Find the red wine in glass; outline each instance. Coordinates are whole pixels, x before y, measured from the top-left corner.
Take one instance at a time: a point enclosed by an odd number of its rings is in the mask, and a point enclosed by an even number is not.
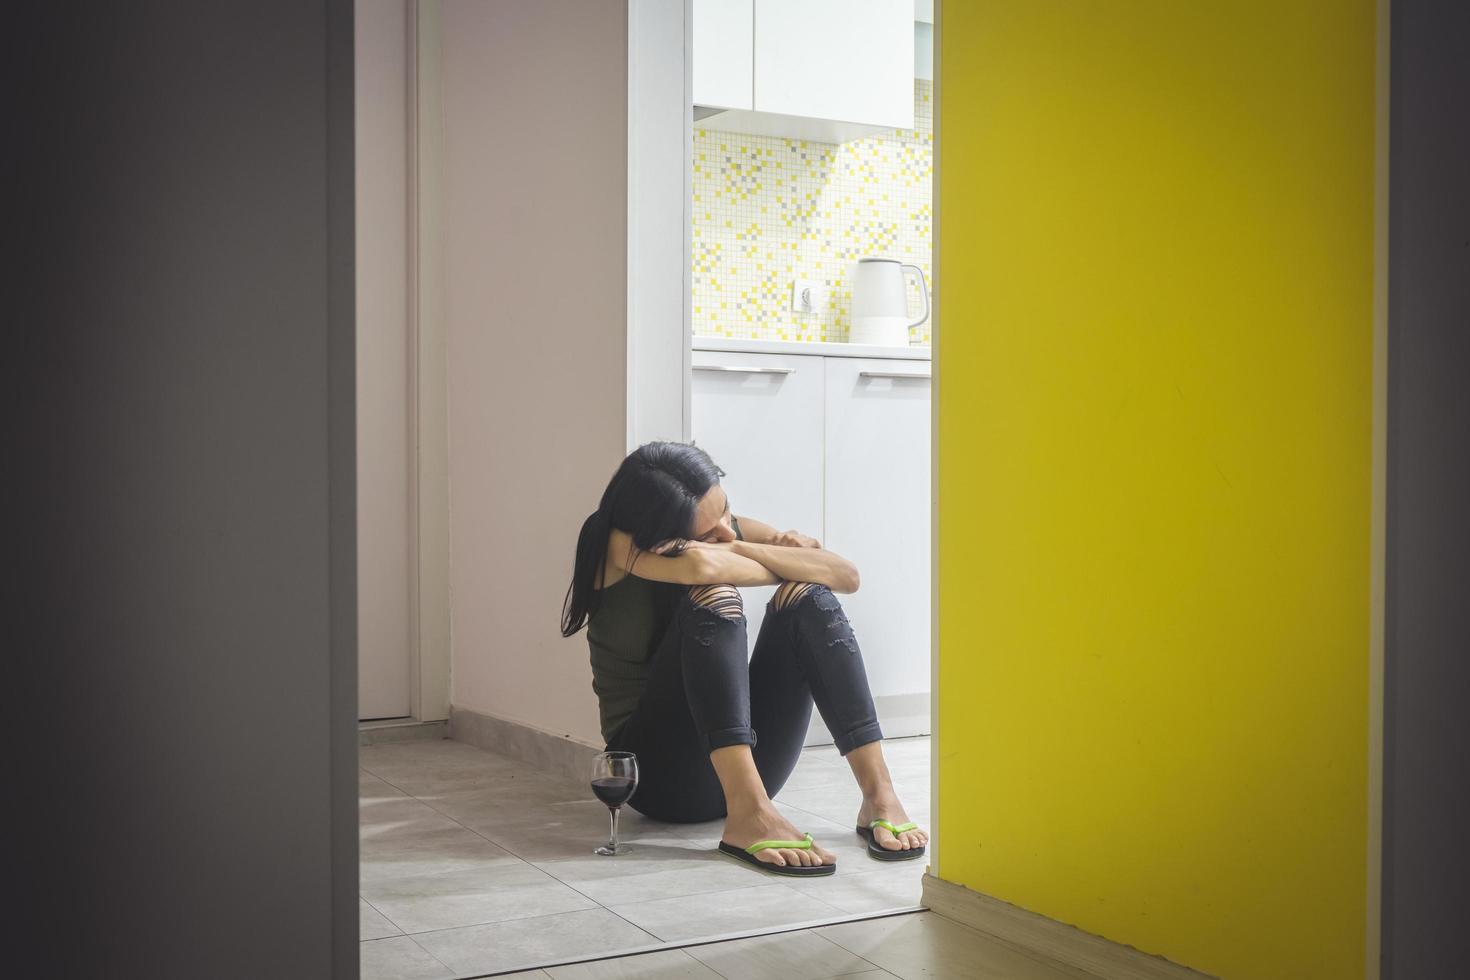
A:
[[[616,808],[626,803],[633,793],[636,787],[636,781],[630,777],[618,776],[612,777],[600,777],[592,779],[592,788],[595,795],[607,806]]]
[[[611,856],[627,853],[630,849],[627,845],[618,843],[618,822],[621,807],[630,799],[636,790],[638,775],[636,756],[630,752],[609,751],[598,754],[594,759],[591,776],[591,785],[594,793],[610,810],[610,837],[606,844],[595,849],[594,853],[605,856]]]

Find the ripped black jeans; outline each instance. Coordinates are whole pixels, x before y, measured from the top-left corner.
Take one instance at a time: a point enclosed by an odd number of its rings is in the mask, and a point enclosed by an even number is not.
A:
[[[745,617],[738,607],[717,611],[684,595],[651,661],[645,689],[633,715],[612,737],[607,748],[636,752],[639,762],[639,786],[629,805],[651,818],[672,822],[702,822],[724,817],[725,799],[708,754],[715,748],[748,744],[768,795],[773,799],[796,767],[807,731],[814,702],[842,754],[882,737],[859,646],[839,600],[825,585],[808,585],[801,597],[779,609],[773,597],[749,660]]]

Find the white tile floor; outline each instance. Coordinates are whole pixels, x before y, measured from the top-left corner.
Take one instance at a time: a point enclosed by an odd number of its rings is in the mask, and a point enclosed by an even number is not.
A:
[[[362,975],[365,980],[435,980],[531,967],[585,955],[607,955],[755,929],[783,928],[856,914],[917,906],[925,861],[884,863],[869,859],[852,828],[861,798],[844,763],[832,747],[809,748],[776,805],[839,857],[834,877],[801,881],[774,877],[715,852],[722,824],[664,825],[625,809],[621,837],[636,849],[626,856],[605,859],[590,852],[606,836],[607,812],[584,784],[554,778],[507,758],[447,739],[362,746],[360,750],[361,901]],[[885,742],[885,755],[911,817],[929,828],[929,739],[915,738]],[[641,972],[623,974],[593,965],[552,969],[555,977],[633,976],[690,977],[731,976],[690,949],[637,957],[627,963]],[[864,960],[851,973],[878,969]]]

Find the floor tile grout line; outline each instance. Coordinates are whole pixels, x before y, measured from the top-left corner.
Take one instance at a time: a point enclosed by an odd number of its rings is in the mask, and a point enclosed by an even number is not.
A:
[[[610,959],[628,955],[640,955],[665,949],[680,950],[735,940],[735,938],[759,938],[766,935],[776,935],[798,931],[812,931],[823,926],[880,917],[910,913],[924,910],[916,908],[907,908],[864,914],[852,919],[842,918],[854,914],[814,899],[819,904],[826,905],[835,915],[831,917],[814,920],[806,920],[808,924],[793,929],[784,926],[774,927],[774,931],[761,931],[773,927],[756,927],[756,930],[744,930],[733,938],[705,939],[696,937],[692,939],[666,939],[622,915],[611,908],[595,903],[594,908],[569,910],[477,923],[470,923],[437,929],[414,932],[403,931],[399,937],[382,937],[376,940],[366,940],[362,942],[377,942],[386,939],[406,938],[415,941],[415,945],[453,973],[453,968],[436,957],[424,947],[416,941],[417,937],[435,933],[448,932],[488,925],[496,925],[513,922],[524,922],[534,919],[587,911],[601,910],[607,912],[662,946],[650,949],[642,949],[635,947],[629,951],[596,959]],[[538,967],[526,967],[510,969],[501,973],[514,973],[529,969],[540,969],[544,971],[551,966],[557,966],[580,962],[588,962],[592,960],[575,960],[549,964]],[[866,962],[870,962],[854,951],[849,950],[832,940],[815,933],[824,941]],[[748,887],[762,887],[781,886],[782,882],[774,882],[767,885],[747,886]],[[875,964],[872,969],[882,969]],[[596,901],[587,896],[583,895],[590,901]],[[646,903],[624,903],[631,905]],[[498,973],[484,976],[502,975]],[[664,898],[651,901],[664,901]]]
[[[613,904],[624,905],[633,905],[656,901],[662,901],[693,898],[753,887],[768,887],[781,882],[766,882],[761,884],[736,886],[735,888],[715,888],[676,895],[668,895],[661,898],[640,900],[636,902],[618,902]],[[596,902],[599,906],[612,911],[611,906],[596,899],[580,889],[575,885],[560,878],[549,872],[545,872],[561,883],[581,894],[589,900]],[[655,874],[664,872],[649,872]]]
[[[463,974],[455,973],[455,980],[477,980],[482,977],[491,977],[530,971],[546,972],[551,967],[616,958],[626,955],[638,955],[662,950],[662,946],[648,947],[634,947],[632,951],[604,956],[597,956],[593,959],[577,959],[558,961],[548,964],[514,967],[489,973]],[[523,917],[502,922],[524,922],[539,918],[600,910],[608,913],[646,936],[655,943],[666,943],[659,937],[603,906],[599,905],[594,909],[585,909]],[[447,932],[465,928],[473,928],[477,925],[499,925],[500,921],[435,930],[414,934],[408,934],[408,938],[439,932]],[[446,968],[454,972],[446,963]]]
[[[459,975],[452,967],[445,963],[416,941],[412,935],[404,933],[398,936],[384,937],[371,940],[360,940],[359,946],[370,943],[384,942],[399,939],[408,939],[414,947],[449,973],[452,980],[457,980]]]
[[[832,911],[836,917],[851,914],[831,904],[796,891],[792,889],[786,889],[794,894],[824,906]],[[610,907],[606,910],[664,942],[681,942],[681,940],[666,940],[651,931],[624,917],[619,913]],[[761,885],[743,886],[742,888],[723,890],[728,891],[750,890],[757,888],[785,887],[785,882],[769,882]],[[665,899],[656,899],[645,902],[627,903],[619,903],[624,906],[644,905],[658,902],[678,900],[686,896],[675,896]],[[696,939],[691,945],[700,944]],[[704,894],[718,894],[718,891]],[[812,921],[826,921],[824,920],[808,920]],[[759,929],[768,927],[755,927]]]
[[[482,868],[469,867],[452,869],[447,871],[433,871],[411,874],[393,875],[374,879],[364,882],[359,880],[359,895],[361,896],[364,885],[371,887],[386,882],[396,881],[408,878],[437,878],[483,870]],[[553,876],[517,855],[507,852],[504,857],[526,865],[556,880]],[[494,842],[487,839],[486,842],[498,847]]]
[[[483,973],[457,975],[455,980],[482,980],[535,970],[546,972],[557,967],[636,957],[667,950],[680,950],[748,939],[806,931],[870,920],[929,913],[929,909],[916,906],[872,913],[842,915],[833,919],[813,920],[788,926],[759,928],[711,937],[685,940],[664,941],[655,946],[639,947],[614,953],[561,960],[536,966],[519,966]],[[865,962],[871,962],[859,954],[830,940],[826,940]],[[884,969],[875,965],[874,970]]]
[[[407,936],[410,934],[403,927],[393,920],[384,912],[376,906],[361,893],[361,883],[359,883],[359,897],[362,902],[366,904],[391,925],[399,930],[399,936]],[[395,937],[378,937],[381,938],[397,938]]]
[[[650,930],[638,925],[610,908],[604,909],[610,914],[657,941],[663,943],[668,941],[657,935]],[[542,966],[543,971],[546,971],[546,967]]]
[[[375,879],[365,882],[359,881],[359,894],[362,895],[363,886],[377,886],[387,882],[400,881],[405,879],[422,878],[441,878],[453,875],[488,871],[482,867],[470,867],[468,868],[459,868],[446,871],[435,871],[411,874],[395,875]],[[506,857],[534,869],[554,881],[560,882],[560,879],[518,856],[507,853]],[[525,882],[524,885],[545,884],[542,882]],[[518,884],[510,887],[520,887]]]
[[[412,799],[418,799],[417,797],[402,788],[385,777],[365,768],[361,771],[367,772],[370,775],[396,790],[407,798]]]
[[[870,964],[873,970],[883,969],[882,967],[853,950],[850,950],[819,932],[815,930],[811,930],[813,935],[836,948],[865,962]]]
[[[882,969],[871,961],[859,954],[840,945],[818,932],[813,927],[802,930],[817,939],[848,955],[856,958],[870,966],[856,971],[849,970],[842,974],[834,974],[827,980],[832,980],[854,974],[860,974]],[[722,972],[716,967],[690,954],[686,954],[709,969],[718,974],[725,980],[736,980],[738,979]],[[763,936],[747,937],[753,939],[766,938]],[[742,942],[746,940],[726,940],[730,942]]]
[[[759,884],[740,886],[736,888],[722,889],[711,892],[701,893],[705,896],[719,894],[723,892],[748,891],[760,888],[766,888],[785,887],[785,882],[777,881],[769,881]],[[652,904],[656,902],[676,901],[695,896],[670,896],[660,899],[653,899],[637,902],[630,902],[616,903],[622,907]],[[843,910],[839,909],[819,899],[811,899],[839,914],[845,914]],[[810,898],[799,891],[794,893],[800,896]],[[609,911],[619,914],[609,907]]]
[[[560,911],[538,913],[534,915],[522,915],[509,918],[464,923],[459,925],[420,930],[415,932],[403,931],[402,936],[412,938],[430,935],[436,933],[530,921],[534,919],[575,913],[601,910],[616,915],[604,906],[594,904],[592,907],[584,908],[565,909]],[[654,939],[659,938],[640,929]]]
[[[472,833],[496,847],[526,863],[531,864],[526,858],[478,830],[465,824],[445,811],[441,810],[425,799],[413,795],[412,798],[459,826]]]
[[[441,966],[454,978],[458,975],[457,971],[415,940],[414,945],[433,961]]]
[[[474,923],[467,925],[446,927],[407,934],[410,938],[479,927],[515,923],[524,923],[539,919],[597,911],[606,911],[616,916],[611,910],[601,906],[593,908],[565,910],[558,912],[539,913],[535,915],[482,923]],[[656,941],[662,941],[652,934],[630,922],[630,924]],[[543,967],[524,967],[521,969],[538,969]],[[516,972],[513,970],[504,972]]]

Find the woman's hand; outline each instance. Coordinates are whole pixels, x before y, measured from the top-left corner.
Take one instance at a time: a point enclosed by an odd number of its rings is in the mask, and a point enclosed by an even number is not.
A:
[[[770,543],[776,545],[790,547],[814,548],[820,549],[821,545],[819,541],[794,530],[788,530],[774,535]]]

